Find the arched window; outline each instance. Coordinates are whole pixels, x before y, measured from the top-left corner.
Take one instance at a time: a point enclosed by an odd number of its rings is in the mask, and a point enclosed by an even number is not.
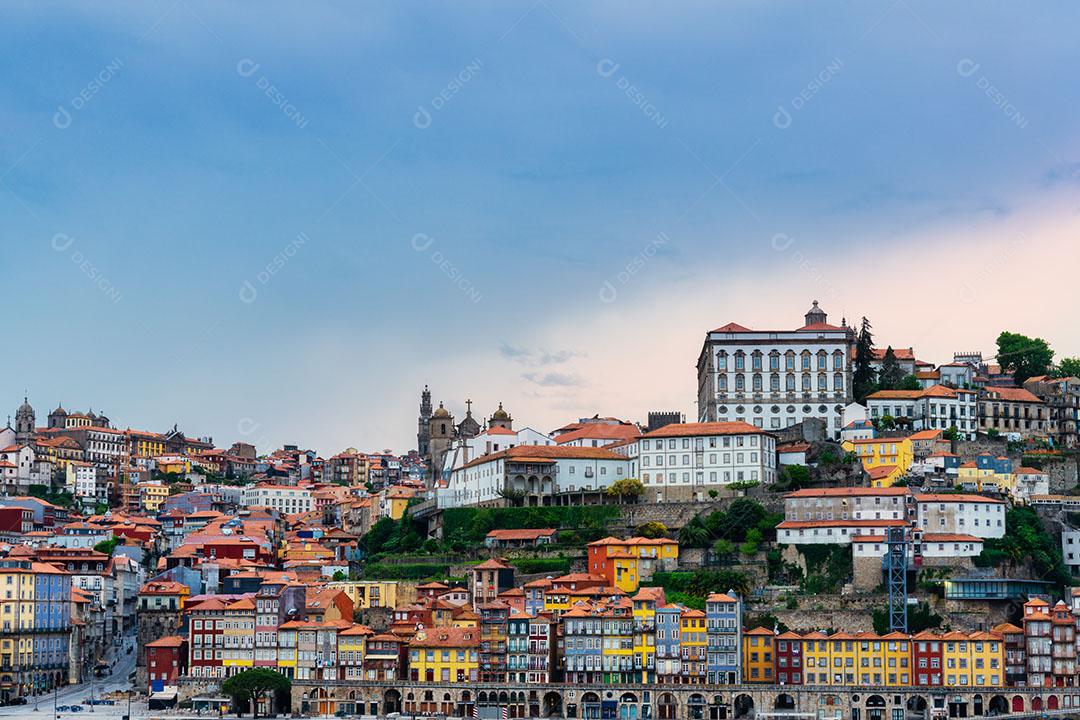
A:
[[[803,390],[808,392],[811,388],[811,382],[809,374],[802,374],[802,381],[801,385]]]
[[[726,351],[721,351],[717,353],[717,366],[718,370],[723,371],[727,371],[727,355]]]
[[[785,369],[792,372],[795,368],[795,355],[794,351],[790,350],[785,353]]]
[[[818,375],[818,390],[823,391],[827,390],[827,376],[822,373]]]
[[[745,356],[744,352],[740,350],[735,353],[735,370],[741,370],[745,369]]]
[[[786,375],[786,391],[794,391],[796,387],[795,378],[794,374],[790,373]]]
[[[754,391],[759,392],[762,390],[762,376],[759,374],[754,374],[752,379],[753,389]]]
[[[760,350],[755,350],[752,354],[752,370],[762,370],[762,354]]]
[[[741,391],[745,390],[745,379],[744,375],[740,374],[736,374],[735,378],[736,384],[736,391]]]
[[[727,374],[721,374],[718,379],[718,389],[722,391],[726,391],[728,386],[727,378]]]
[[[801,352],[801,366],[804,371],[809,371],[811,368],[811,354],[808,350]]]
[[[779,351],[774,350],[769,353],[769,367],[770,371],[775,371],[779,370]]]
[[[844,367],[844,356],[842,351],[836,350],[833,354],[833,366],[834,370],[842,370]]]
[[[780,390],[780,380],[778,374],[775,373],[770,376],[770,389],[775,392]]]
[[[827,356],[826,351],[820,350],[817,354],[817,364],[818,370],[823,371],[827,369]]]
[[[843,390],[844,387],[843,374],[838,372],[834,374],[833,381],[833,389],[839,391]]]

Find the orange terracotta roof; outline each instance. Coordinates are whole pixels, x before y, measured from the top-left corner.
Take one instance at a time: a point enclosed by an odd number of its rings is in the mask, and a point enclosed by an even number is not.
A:
[[[760,434],[769,434],[768,432],[749,423],[738,421],[728,421],[726,422],[685,423],[672,423],[642,435],[643,438],[724,435]]]

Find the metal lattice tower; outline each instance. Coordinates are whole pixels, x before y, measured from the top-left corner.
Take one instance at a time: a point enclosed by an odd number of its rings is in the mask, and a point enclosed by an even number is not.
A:
[[[907,546],[906,529],[902,527],[889,527],[887,531],[887,552],[885,558],[885,568],[887,577],[889,618],[890,631],[908,633]]]

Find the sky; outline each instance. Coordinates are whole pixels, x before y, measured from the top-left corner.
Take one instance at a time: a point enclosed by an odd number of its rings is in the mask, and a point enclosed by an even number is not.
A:
[[[212,436],[220,447],[241,439],[265,450],[291,442],[331,455],[345,448],[408,450],[414,446],[419,395],[424,384],[460,418],[469,397],[480,420],[503,402],[516,424],[545,431],[594,413],[644,421],[648,410],[677,410],[696,417],[694,364],[706,331],[732,320],[751,327],[796,327],[815,298],[834,322],[868,316],[880,345],[913,346],[921,360],[948,362],[954,350],[992,350],[1003,329],[1045,337],[1061,356],[1080,355],[1075,268],[1080,257],[1080,85],[1073,81],[1080,5],[896,1],[858,3],[564,2],[557,0],[439,3],[147,1],[94,4],[8,1],[0,29],[0,291],[5,302],[0,400],[11,414],[27,392],[41,422],[54,405],[106,412],[118,426]]]

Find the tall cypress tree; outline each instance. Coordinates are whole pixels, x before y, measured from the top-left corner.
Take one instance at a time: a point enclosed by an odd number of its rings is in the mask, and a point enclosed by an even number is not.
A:
[[[905,377],[904,369],[901,367],[891,346],[888,346],[883,359],[881,370],[879,376],[879,385],[881,389],[890,390],[900,389]]]
[[[856,341],[856,354],[853,375],[853,392],[856,402],[863,403],[866,397],[876,389],[876,382],[875,373],[871,363],[873,359],[873,343],[872,326],[865,316],[861,320],[861,325]]]

